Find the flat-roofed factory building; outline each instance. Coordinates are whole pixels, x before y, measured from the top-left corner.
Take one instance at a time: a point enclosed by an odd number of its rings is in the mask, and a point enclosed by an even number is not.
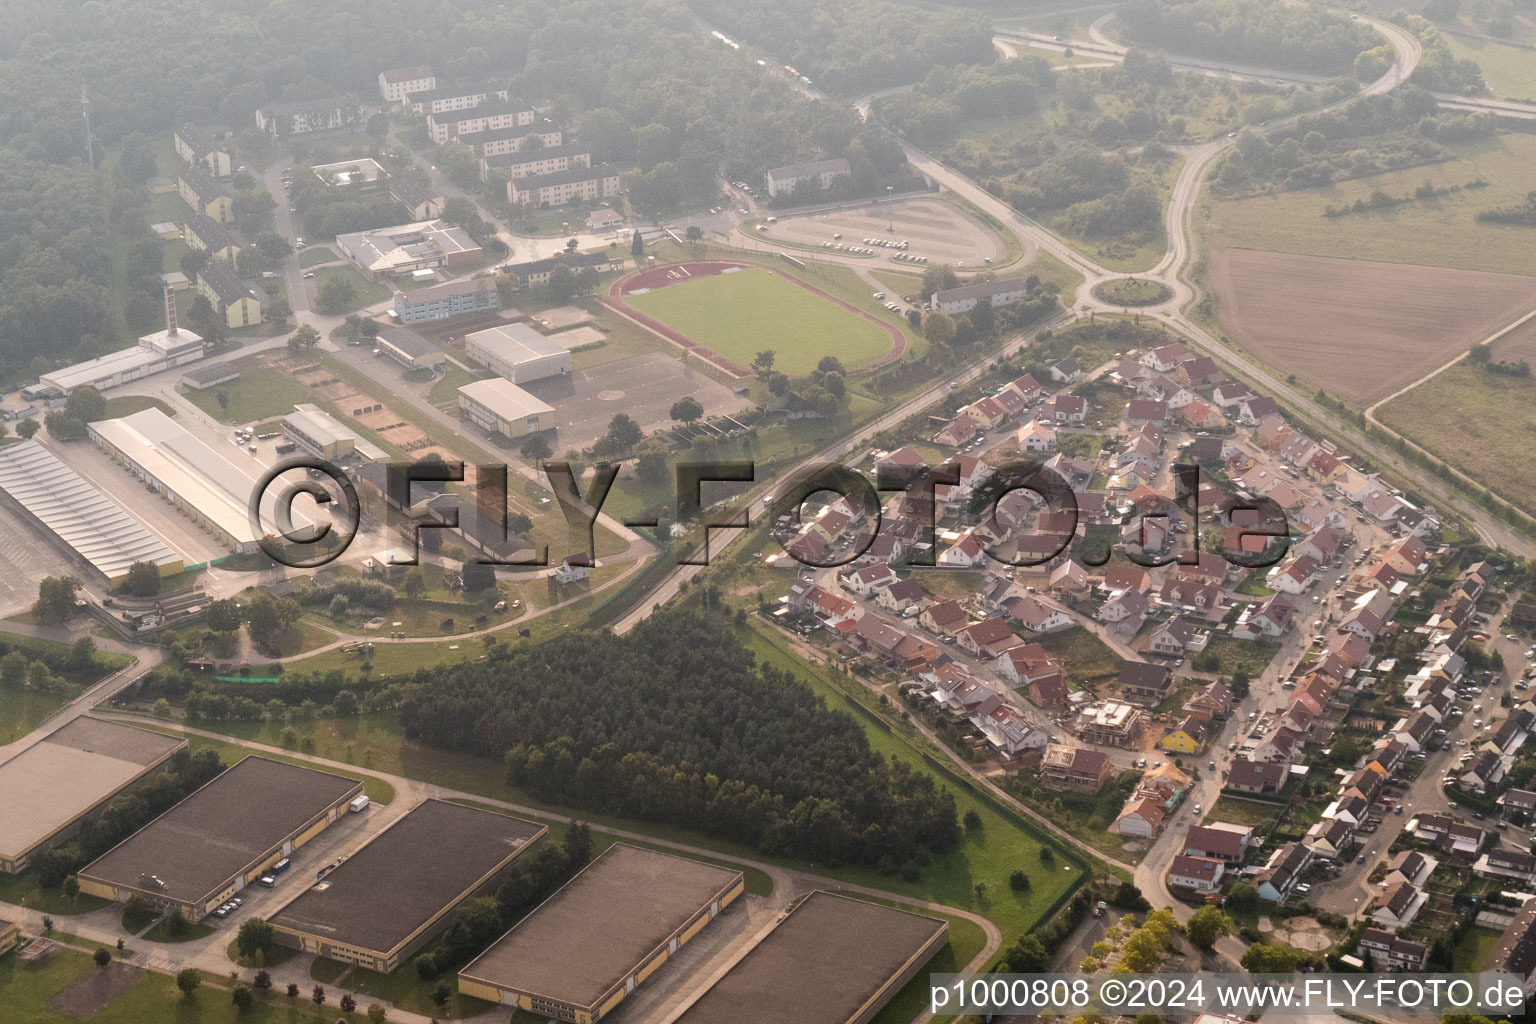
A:
[[[587,1024],[605,1018],[638,986],[744,891],[742,872],[616,843],[459,973],[460,993],[578,1024]]]
[[[163,577],[183,571],[183,558],[149,532],[141,522],[34,439],[0,448],[0,506],[20,518],[30,519],[68,548],[113,586],[123,581],[134,563],[145,562],[155,565]]]
[[[165,765],[187,742],[176,737],[84,716],[72,721],[0,764],[0,869],[11,874],[24,870],[36,856],[75,835],[77,826],[122,792]]]
[[[154,905],[181,911],[196,921],[346,815],[348,804],[362,792],[362,782],[316,770],[252,755],[240,761],[77,873],[81,892],[119,901],[140,893]]]
[[[466,335],[465,342],[467,355],[501,377],[520,385],[553,376],[568,375],[572,372],[571,354],[568,348],[524,323],[512,323],[489,328]]]
[[[263,490],[257,528],[252,525],[248,508],[264,466],[254,458],[238,451],[232,460],[153,407],[123,417],[87,423],[87,435],[98,447],[180,511],[238,553],[256,552],[265,534],[281,535],[284,531],[279,516],[276,488]],[[316,525],[296,506],[289,511],[293,535],[303,536]]]
[[[465,900],[496,888],[515,861],[548,831],[544,825],[430,798],[402,817],[325,877],[269,917],[279,944],[382,972],[392,971],[446,927],[455,908]]]
[[[733,1024],[748,1020],[794,1021],[798,1024],[866,1024],[948,941],[948,926],[944,921],[818,890],[812,893],[676,1019],[673,1024]]]

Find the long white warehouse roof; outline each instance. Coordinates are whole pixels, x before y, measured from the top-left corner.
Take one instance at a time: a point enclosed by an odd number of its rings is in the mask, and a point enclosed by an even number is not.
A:
[[[36,441],[30,440],[0,448],[0,488],[109,580],[123,576],[134,562],[149,562],[158,566],[180,563],[183,559],[128,513]]]
[[[180,426],[158,409],[151,408],[120,418],[89,423],[90,430],[117,450],[184,503],[208,518],[240,545],[258,541],[261,537],[253,534],[247,510],[263,466],[253,458],[242,455],[240,466]],[[279,486],[268,487],[259,511],[264,534],[281,535],[273,517]],[[300,532],[314,523],[300,511],[301,502],[295,502],[291,517],[293,530]]]

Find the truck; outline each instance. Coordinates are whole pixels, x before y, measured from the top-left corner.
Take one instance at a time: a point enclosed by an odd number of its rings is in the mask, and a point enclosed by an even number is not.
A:
[[[352,813],[358,813],[367,809],[370,804],[369,796],[363,795],[357,797],[350,802],[348,810]]]

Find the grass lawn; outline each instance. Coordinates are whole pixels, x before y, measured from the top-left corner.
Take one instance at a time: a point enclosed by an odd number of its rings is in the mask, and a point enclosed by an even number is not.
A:
[[[365,1008],[372,999],[385,1000],[402,1010],[434,1018],[463,1019],[480,1015],[495,1009],[494,1004],[458,993],[456,977],[450,972],[429,980],[422,979],[413,965],[408,964],[404,968],[385,974],[355,966],[346,977],[342,988],[357,993],[359,1005]],[[447,982],[455,992],[448,1004],[440,1010],[432,1001],[433,991],[442,980]]]
[[[193,753],[203,749],[214,749],[227,765],[232,765],[254,752],[238,743],[183,733],[179,728],[152,720],[137,723],[142,728],[184,737]],[[364,783],[364,793],[375,803],[387,804],[393,801],[395,794],[394,787],[387,781],[365,773],[336,768],[327,768],[323,769],[344,777],[360,780]],[[306,767],[313,767],[308,760],[264,751],[261,756]],[[244,723],[205,723],[197,725],[211,731],[221,726],[230,731],[229,727]],[[278,745],[276,738],[261,737],[262,741]],[[332,756],[323,750],[316,750],[317,756],[325,757]]]
[[[124,395],[107,399],[105,418],[119,418],[152,408],[157,409],[168,416],[176,416],[175,409],[162,400],[148,396],[132,395]]]
[[[457,407],[458,397],[457,393],[459,388],[480,378],[457,364],[446,362],[442,364],[444,372],[442,377],[434,383],[428,393],[428,399],[433,405]]]
[[[298,254],[298,260],[300,267],[306,269],[338,260],[340,256],[332,249],[324,245],[308,247]]]
[[[1503,933],[1497,929],[1477,926],[1470,929],[1453,951],[1453,971],[1469,973],[1478,971],[1483,963],[1501,939]]]
[[[879,326],[829,303],[799,285],[763,270],[751,269],[686,282],[628,298],[632,306],[743,367],[749,366],[757,352],[768,348],[776,353],[774,368],[795,377],[810,373],[824,355],[835,355],[850,369],[872,362],[890,351],[890,337]]]
[[[1195,214],[1203,248],[1232,247],[1520,274],[1536,273],[1531,254],[1536,232],[1526,227],[1477,223],[1475,213],[1493,207],[1520,203],[1536,186],[1536,136],[1512,133],[1491,140],[1454,147],[1459,159],[1308,189],[1242,199],[1203,202]],[[1323,215],[1326,206],[1351,206],[1356,199],[1367,200],[1378,189],[1394,197],[1410,196],[1426,180],[1440,188],[1462,186],[1479,178],[1488,182],[1488,187],[1461,190],[1434,199],[1413,200],[1385,209],[1330,218]]]
[[[388,300],[393,294],[389,287],[379,282],[367,279],[354,267],[348,264],[321,267],[315,270],[315,280],[316,296],[320,295],[327,282],[334,279],[347,282],[353,288],[353,299],[344,308],[326,311],[332,314],[349,313]]]
[[[1220,660],[1220,670],[1223,674],[1230,675],[1239,668],[1244,670],[1253,678],[1257,678],[1268,666],[1280,649],[1280,642],[1270,640],[1244,640],[1221,634],[1213,634],[1204,653],[1216,655]]]
[[[1280,811],[1280,805],[1266,802],[1246,800],[1238,797],[1223,794],[1206,815],[1207,820],[1225,822],[1245,826],[1257,827],[1272,824]]]
[[[1528,101],[1536,98],[1536,55],[1525,49],[1470,37],[1442,34],[1456,58],[1470,58],[1478,64],[1493,95],[1499,98]]]
[[[189,998],[183,997],[169,975],[145,971],[127,990],[102,1005],[83,990],[72,998],[76,1012],[72,1015],[48,1007],[47,1003],[98,971],[87,954],[57,948],[47,960],[34,964],[22,963],[14,954],[0,959],[0,1000],[6,1024],[63,1024],[86,1017],[96,1024],[143,1024],[150,1021],[186,1024],[330,1024],[338,1016],[333,1008],[317,1010],[304,998],[289,1001],[284,995],[259,994],[251,1010],[241,1013],[233,1004],[227,990],[206,985]]]
[[[0,744],[7,744],[21,738],[30,732],[67,702],[66,697],[41,694],[29,688],[0,685]]]
[[[971,910],[992,919],[1002,931],[1004,948],[1037,924],[1056,899],[1086,876],[1083,868],[1069,860],[1058,847],[1052,864],[1041,862],[1042,836],[999,805],[980,797],[970,784],[940,767],[922,750],[929,745],[908,725],[893,728],[863,702],[874,700],[861,686],[853,697],[854,684],[833,678],[781,647],[781,639],[756,631],[747,640],[760,662],[786,670],[805,681],[833,708],[851,712],[875,750],[929,775],[953,792],[960,818],[973,809],[982,819],[982,829],[964,831],[959,848],[933,860],[914,883],[870,869],[847,868],[826,873],[880,889]],[[1011,891],[1008,874],[1021,867],[1031,876],[1032,888],[1023,894]],[[984,895],[977,899],[977,883],[985,885]]]
[[[1377,410],[1380,420],[1524,509],[1536,505],[1536,466],[1527,460],[1527,443],[1536,424],[1536,381],[1491,374],[1464,363],[1450,368]]]
[[[82,893],[72,901],[65,897],[59,889],[41,889],[38,883],[36,867],[14,874],[0,873],[0,902],[21,906],[55,916],[70,916],[88,913],[109,906],[112,901]],[[0,965],[5,962],[0,957]]]
[[[1047,653],[1064,661],[1066,675],[1070,683],[1084,685],[1118,676],[1122,659],[1093,633],[1080,627],[1076,627],[1045,636],[1039,641]]]
[[[259,365],[256,356],[236,361],[242,373],[239,378],[213,388],[185,391],[186,398],[211,416],[225,423],[240,424],[282,416],[292,412],[295,405],[311,401],[313,397],[305,386],[293,378],[274,369]],[[220,406],[218,394],[227,395],[228,407]]]
[[[260,967],[274,967],[286,963],[299,955],[301,951],[294,948],[274,944],[262,954]],[[255,969],[259,966],[252,960],[241,958],[238,953],[237,944],[237,938],[232,938],[226,948],[226,957],[232,962],[237,963],[243,967]]]
[[[203,938],[213,933],[215,928],[199,923],[188,922],[181,926],[179,932],[173,929],[171,918],[167,917],[156,924],[143,935],[143,941],[170,944],[188,942]]]
[[[1152,304],[1163,301],[1171,295],[1171,290],[1162,283],[1143,278],[1128,277],[1107,281],[1095,289],[1095,295],[1103,300],[1125,306],[1136,306]]]

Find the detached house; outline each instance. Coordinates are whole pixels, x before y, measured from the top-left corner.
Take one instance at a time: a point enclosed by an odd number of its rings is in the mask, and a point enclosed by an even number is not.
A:
[[[943,636],[952,636],[968,624],[969,619],[959,601],[951,599],[929,605],[919,613],[919,625],[931,632]]]
[[[1140,661],[1124,660],[1119,673],[1122,693],[1126,698],[1146,701],[1155,703],[1167,697],[1173,688],[1173,679],[1169,670],[1163,666]]]
[[[1040,783],[1050,789],[1096,794],[1113,775],[1113,764],[1109,756],[1101,752],[1052,742],[1047,748],[1040,764]]]
[[[876,592],[876,604],[883,609],[898,614],[904,614],[908,609],[920,604],[925,594],[919,582],[914,579],[892,582]]]
[[[1168,877],[1168,885],[1200,893],[1207,893],[1219,891],[1226,866],[1224,862],[1218,859],[1185,855],[1177,855],[1171,860]]]
[[[955,641],[961,648],[978,657],[989,659],[995,658],[1010,648],[1021,645],[1023,641],[1011,631],[1005,620],[999,617],[994,617],[964,627],[956,632]]]

